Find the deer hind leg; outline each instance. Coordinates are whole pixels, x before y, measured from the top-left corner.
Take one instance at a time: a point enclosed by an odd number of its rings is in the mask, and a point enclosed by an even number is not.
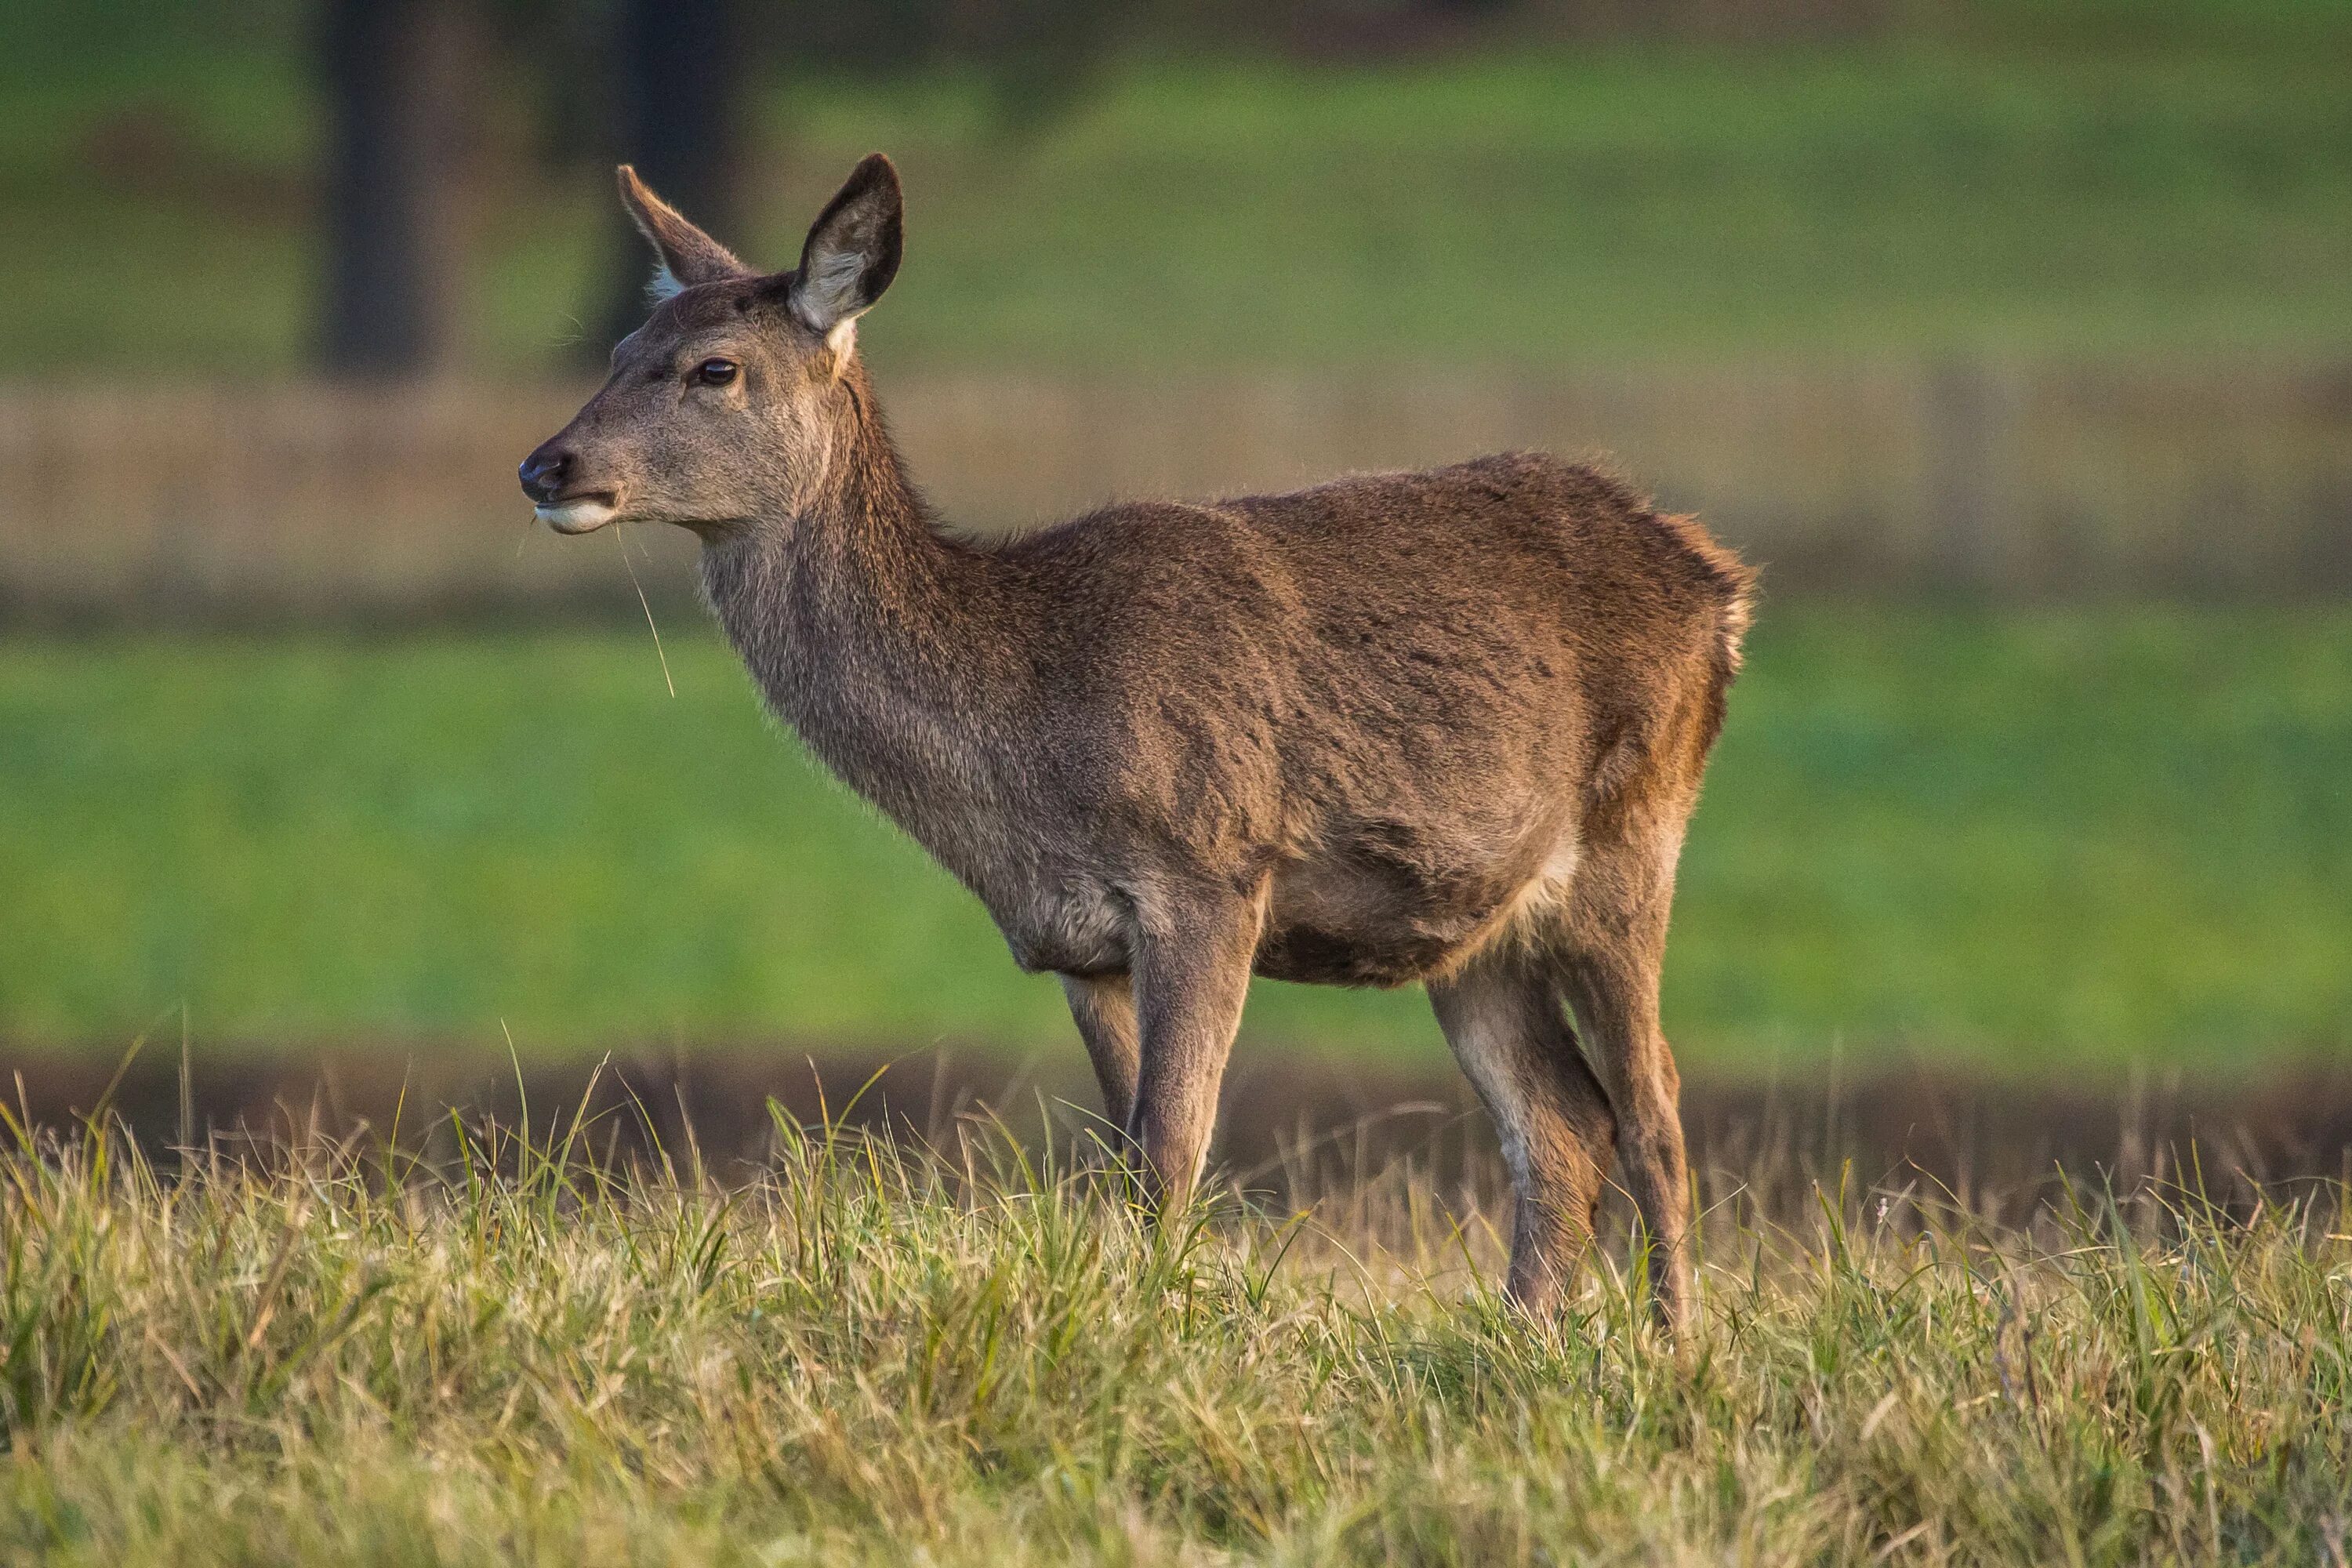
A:
[[[1115,1144],[1124,1140],[1135,1100],[1139,1075],[1138,1029],[1131,979],[1127,973],[1094,975],[1062,975],[1060,980],[1101,1090],[1105,1116]]]
[[[1203,899],[1169,909],[1133,939],[1131,971],[1139,1052],[1137,1089],[1128,1121],[1129,1140],[1140,1158],[1139,1171],[1151,1197],[1171,1210],[1188,1201],[1204,1163],[1213,1128],[1219,1089],[1240,1020],[1264,920],[1264,893],[1253,899]]]
[[[1514,1185],[1514,1219],[1507,1289],[1513,1299],[1535,1312],[1552,1310],[1591,1238],[1616,1131],[1611,1106],[1578,1046],[1551,976],[1533,955],[1515,948],[1482,956],[1459,974],[1430,984],[1431,1002],[1450,1046],[1496,1124]]]
[[[1681,826],[1679,821],[1590,847],[1572,889],[1559,958],[1559,976],[1589,1049],[1591,1064],[1615,1113],[1617,1149],[1623,1182],[1643,1223],[1654,1309],[1669,1331],[1686,1323],[1694,1304],[1685,1149],[1678,1106],[1679,1077],[1659,1019],[1658,989]]]

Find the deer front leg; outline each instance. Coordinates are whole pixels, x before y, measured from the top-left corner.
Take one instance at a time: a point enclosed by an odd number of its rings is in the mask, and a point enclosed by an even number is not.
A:
[[[1126,1135],[1135,1100],[1139,1073],[1138,1026],[1130,975],[1124,973],[1061,976],[1061,983],[1101,1089],[1110,1143],[1118,1144]]]
[[[1132,950],[1132,975],[1139,1038],[1139,1077],[1128,1128],[1149,1196],[1171,1210],[1189,1200],[1205,1159],[1215,1118],[1219,1088],[1241,1016],[1263,919],[1263,898],[1185,905],[1138,936]]]

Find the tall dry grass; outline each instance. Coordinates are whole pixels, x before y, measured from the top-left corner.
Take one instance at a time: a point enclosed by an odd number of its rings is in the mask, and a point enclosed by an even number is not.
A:
[[[721,1183],[688,1146],[625,1169],[591,1157],[597,1128],[448,1127],[436,1162],[311,1138],[150,1161],[100,1124],[74,1138],[16,1132],[0,1165],[0,1554],[60,1563],[1294,1563],[2343,1561],[2352,1447],[2347,1415],[2352,1262],[2332,1188],[2225,1213],[2188,1184],[2121,1195],[2083,1182],[2021,1224],[1997,1225],[1920,1189],[1764,1194],[1727,1177],[1706,1194],[1701,1321],[1679,1352],[1655,1339],[1622,1247],[1607,1247],[1558,1321],[1527,1323],[1496,1297],[1490,1206],[1400,1168],[1286,1214],[1232,1193],[1158,1229],[1139,1223],[1070,1142],[1035,1152],[981,1124],[915,1148],[778,1117],[772,1155]]]

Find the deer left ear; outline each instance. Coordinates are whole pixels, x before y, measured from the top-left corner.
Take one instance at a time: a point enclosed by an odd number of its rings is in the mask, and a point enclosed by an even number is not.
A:
[[[891,160],[877,153],[864,158],[816,220],[807,237],[799,268],[791,276],[787,297],[792,310],[806,324],[825,335],[837,352],[846,348],[857,316],[872,306],[887,289],[899,266],[903,244],[902,188]]]
[[[749,275],[749,270],[731,252],[656,195],[627,164],[617,167],[620,195],[630,217],[656,251],[658,268],[647,289],[657,302],[700,283]]]

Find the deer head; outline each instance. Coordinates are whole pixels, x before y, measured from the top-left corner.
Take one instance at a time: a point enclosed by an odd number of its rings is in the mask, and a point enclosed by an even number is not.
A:
[[[627,165],[618,171],[623,204],[656,254],[650,318],[614,348],[608,381],[572,420],[520,464],[520,479],[539,517],[561,533],[582,534],[618,521],[668,522],[705,531],[792,515],[822,482],[851,407],[856,320],[887,289],[902,249],[902,190],[892,163],[877,153],[864,159],[811,226],[798,267],[785,273],[760,274],[654,195]]]

